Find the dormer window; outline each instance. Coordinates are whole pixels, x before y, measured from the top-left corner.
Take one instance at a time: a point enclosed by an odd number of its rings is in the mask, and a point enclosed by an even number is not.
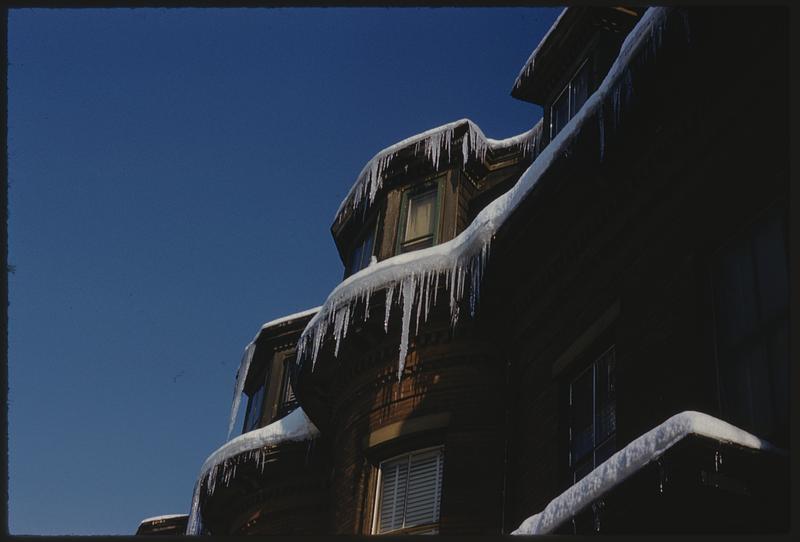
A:
[[[590,64],[587,58],[583,63],[561,93],[556,99],[551,107],[550,130],[551,141],[578,111],[588,98],[590,81]]]
[[[351,275],[368,266],[372,257],[374,248],[375,232],[375,223],[373,222],[368,226],[366,231],[358,241],[355,248],[351,254],[348,267],[348,276]]]
[[[403,253],[433,246],[436,242],[436,234],[438,223],[438,204],[439,182],[432,182],[404,193],[401,208],[401,220],[398,241],[398,253]]]

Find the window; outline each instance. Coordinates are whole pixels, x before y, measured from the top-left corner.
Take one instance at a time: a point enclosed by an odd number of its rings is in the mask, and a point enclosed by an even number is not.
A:
[[[585,102],[589,95],[590,73],[590,64],[587,58],[559,96],[554,102],[551,108],[550,131],[550,136],[552,140],[557,134],[577,112]]]
[[[362,269],[367,267],[370,263],[373,254],[375,234],[375,224],[373,223],[368,227],[366,232],[361,239],[357,242],[356,247],[351,254],[348,264],[348,275],[351,275]]]
[[[266,387],[266,376],[260,378],[260,383],[257,389],[250,394],[248,394],[248,402],[245,417],[243,433],[249,432],[257,427],[260,421],[263,410],[264,402],[264,398]]]
[[[569,390],[569,400],[571,419],[569,434],[569,464],[571,476],[571,483],[575,483],[592,471],[595,467],[611,456],[616,449],[615,437],[616,421],[615,386],[615,347],[611,346],[597,358],[571,382]]]
[[[376,504],[373,522],[373,534],[392,533],[434,534],[438,532],[443,464],[443,449],[439,447],[410,453],[382,462],[379,467]]]
[[[401,209],[401,220],[398,243],[399,254],[432,246],[436,243],[436,231],[438,223],[438,183],[426,183],[422,188],[408,191],[404,194]]]
[[[788,395],[789,367],[788,344],[788,271],[784,217],[775,213],[753,227],[743,236],[724,247],[716,254],[712,263],[712,284],[714,303],[714,320],[720,401],[723,416],[733,424],[761,435],[779,439],[788,437]]]
[[[291,382],[291,371],[295,363],[296,356],[292,356],[285,359],[283,363],[283,378],[281,390],[281,396],[279,416],[282,416],[296,409],[298,405]]]

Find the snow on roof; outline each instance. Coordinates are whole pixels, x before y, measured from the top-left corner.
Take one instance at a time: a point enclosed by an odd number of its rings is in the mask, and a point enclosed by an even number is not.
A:
[[[203,472],[242,452],[287,441],[299,441],[311,439],[318,435],[318,430],[308,418],[302,408],[297,408],[286,416],[264,427],[240,435],[225,443],[207,458],[201,470]]]
[[[272,320],[262,325],[260,329],[251,342],[246,345],[240,364],[235,377],[234,390],[228,429],[226,440],[230,439],[238,412],[246,379],[255,349],[255,344],[261,332],[267,329],[289,321],[312,315],[319,311],[321,307],[320,306],[278,318]]]
[[[499,140],[487,138],[479,127],[469,119],[463,118],[409,137],[380,151],[365,164],[352,187],[340,204],[333,221],[337,222],[348,204],[354,209],[367,197],[368,205],[372,203],[384,180],[383,175],[391,160],[402,150],[414,144],[414,154],[418,155],[422,151],[438,170],[442,147],[446,150],[449,159],[451,155],[451,145],[456,129],[466,124],[469,130],[463,137],[461,148],[462,158],[465,163],[471,155],[484,161],[487,149],[494,149],[512,146],[521,146],[524,154],[530,154],[535,147],[541,126],[539,125],[519,135]]]
[[[188,527],[187,534],[199,534],[200,528],[199,506],[200,492],[204,481],[206,482],[208,494],[213,494],[218,474],[222,471],[222,477],[227,486],[235,470],[235,465],[230,460],[246,452],[251,452],[247,459],[252,459],[263,466],[263,448],[285,442],[310,440],[318,436],[319,432],[315,425],[309,420],[302,408],[297,408],[286,416],[264,427],[242,434],[223,445],[211,454],[205,461],[202,466],[194,489]]]
[[[468,227],[453,239],[435,246],[396,256],[371,265],[348,277],[331,292],[317,314],[309,321],[298,342],[297,362],[302,364],[310,350],[312,368],[328,329],[332,324],[336,355],[341,339],[346,336],[351,313],[358,302],[368,306],[371,293],[386,288],[386,311],[384,325],[387,329],[395,287],[399,287],[398,304],[402,304],[402,328],[399,348],[398,379],[402,375],[407,347],[414,300],[417,300],[416,322],[418,327],[422,305],[426,319],[432,293],[435,304],[439,281],[443,278],[450,295],[451,322],[455,323],[458,317],[459,305],[469,280],[469,303],[471,314],[475,311],[482,274],[487,261],[491,242],[496,232],[517,207],[535,188],[539,180],[555,160],[563,154],[582,127],[596,115],[603,129],[602,104],[610,96],[615,107],[619,104],[620,86],[626,84],[626,95],[630,93],[630,84],[627,68],[632,59],[648,41],[654,49],[660,44],[662,27],[671,8],[658,7],[648,9],[624,40],[618,55],[600,86],[586,101],[576,114],[546,147],[540,150],[538,155],[513,187],[482,209]],[[364,319],[369,317],[369,310],[363,312]],[[601,156],[604,143],[601,130]]]
[[[274,319],[266,323],[261,326],[260,331],[294,320],[299,319],[303,317],[312,315],[319,311],[321,305],[316,307],[312,308],[282,317]]]
[[[513,86],[513,90],[519,88],[523,79],[531,74],[536,59],[543,45],[549,38],[562,19],[569,8],[565,7],[561,12],[529,57],[521,69],[517,77]]]
[[[716,440],[754,449],[777,451],[771,444],[728,423],[703,413],[692,411],[685,411],[671,417],[663,423],[634,440],[601,464],[585,477],[550,502],[543,511],[524,520],[517,530],[513,531],[512,535],[533,535],[550,533],[561,524],[578,513],[595,500],[649,463],[656,459],[680,440],[691,434],[699,435]]]
[[[188,515],[186,514],[168,514],[152,517],[147,518],[140,521],[140,525],[145,523],[158,521],[176,518],[185,517]]]

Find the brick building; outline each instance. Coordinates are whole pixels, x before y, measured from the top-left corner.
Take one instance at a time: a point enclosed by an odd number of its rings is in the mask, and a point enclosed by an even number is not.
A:
[[[523,135],[491,141],[470,120],[457,121],[403,141],[379,153],[360,174],[330,228],[345,267],[344,279],[321,307],[266,324],[248,348],[237,378],[246,403],[244,433],[210,456],[198,480],[188,532],[326,534],[437,533],[446,534],[776,532],[788,531],[789,367],[788,340],[788,22],[782,9],[567,7],[519,73],[511,96],[543,106],[544,118]]]

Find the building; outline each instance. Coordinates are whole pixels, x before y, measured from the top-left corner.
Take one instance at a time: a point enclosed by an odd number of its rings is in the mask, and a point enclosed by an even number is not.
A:
[[[160,535],[179,536],[184,534],[187,526],[188,515],[184,514],[171,514],[148,518],[141,521],[135,535]]]
[[[491,141],[466,118],[415,136],[382,151],[365,166],[330,228],[345,267],[344,280],[320,307],[266,324],[247,349],[236,380],[247,401],[244,433],[213,453],[200,471],[188,533],[398,534],[669,533],[787,532],[789,525],[788,184],[788,12],[783,9],[568,7],[519,72],[511,96],[543,106],[544,119],[521,136]]]

